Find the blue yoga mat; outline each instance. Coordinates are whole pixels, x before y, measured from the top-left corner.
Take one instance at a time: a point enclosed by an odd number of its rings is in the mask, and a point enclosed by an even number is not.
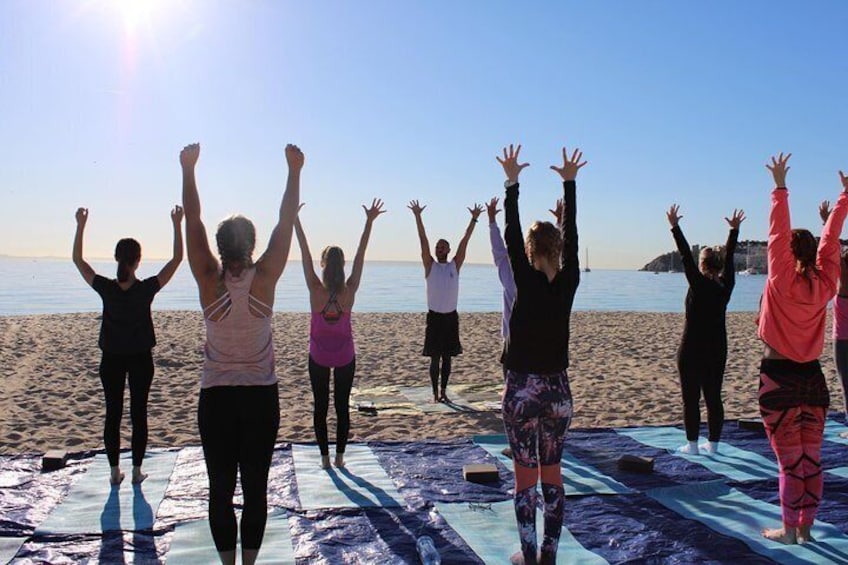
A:
[[[24,543],[29,538],[23,537],[0,537],[0,563],[5,564],[10,563]]]
[[[448,397],[452,400],[450,404],[442,403],[433,403],[433,397],[432,388],[428,386],[420,387],[400,387],[399,392],[411,402],[415,404],[416,408],[426,413],[450,413],[459,412],[465,410],[473,410],[464,399],[451,392]]]
[[[454,504],[436,503],[435,508],[444,518],[452,529],[456,531],[472,549],[487,565],[508,564],[510,556],[521,550],[512,500],[487,504],[458,503]],[[604,565],[608,562],[602,557],[585,549],[571,534],[565,526],[561,534],[556,561],[563,563],[578,563],[582,565]],[[544,521],[541,509],[538,509],[536,518],[537,536],[540,544],[544,529]]]
[[[825,424],[824,436],[824,440],[844,445],[848,445],[848,438],[839,437],[840,433],[848,432],[848,427],[832,420],[828,419]]]
[[[370,448],[364,445],[348,445],[345,454],[346,467],[340,469],[333,467],[326,469],[320,469],[320,454],[318,446],[292,445],[292,454],[301,508],[308,510],[327,508],[384,507],[404,505],[402,497]]]
[[[628,428],[615,429],[618,433],[655,448],[665,449],[675,455],[701,465],[712,472],[732,480],[743,481],[773,479],[777,476],[778,471],[776,463],[756,453],[740,449],[726,443],[720,443],[719,453],[714,455],[689,455],[680,453],[675,450],[685,442],[685,434],[679,429],[672,427]],[[699,438],[699,444],[706,440]]]
[[[198,520],[177,525],[174,530],[169,549],[165,557],[168,565],[203,565],[219,563],[219,559],[207,520]],[[257,564],[294,564],[295,560],[287,514],[282,511],[269,514],[261,548],[258,555]]]
[[[177,452],[149,452],[143,463],[143,471],[149,475],[141,485],[132,485],[129,470],[132,466],[130,453],[125,453],[121,459],[121,465],[127,474],[122,484],[113,487],[109,485],[110,467],[105,453],[97,455],[87,469],[71,487],[66,497],[56,506],[48,517],[36,530],[36,534],[95,534],[107,531],[123,530],[128,531],[151,530],[155,522],[156,511],[164,496],[177,456]]]
[[[564,450],[562,460],[562,475],[566,496],[588,495],[595,494],[617,494],[634,492],[624,485],[594,468],[583,463]],[[513,471],[513,460],[503,455],[502,450],[509,446],[504,435],[494,435],[492,436],[474,436],[474,442],[499,460],[507,468]]]
[[[674,487],[648,490],[646,494],[682,516],[702,523],[719,533],[741,540],[755,552],[779,563],[789,565],[835,563],[848,563],[848,538],[838,528],[817,520],[812,531],[815,543],[789,546],[762,538],[761,529],[779,527],[782,521],[780,507],[750,497],[718,480],[697,484],[690,484]]]

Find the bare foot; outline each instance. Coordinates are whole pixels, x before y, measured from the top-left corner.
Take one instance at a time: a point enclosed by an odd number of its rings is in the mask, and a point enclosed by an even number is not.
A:
[[[124,478],[124,473],[120,471],[120,468],[116,467],[112,467],[110,473],[110,483],[113,487],[121,484]]]
[[[525,563],[523,555],[520,551],[515,553],[510,557],[510,564],[513,565],[524,565]]]
[[[776,528],[774,529],[766,529],[762,530],[762,535],[767,539],[789,545],[797,543],[796,531],[793,527],[788,531],[784,528]]]
[[[442,392],[440,399],[440,402],[446,403],[450,403],[451,402],[449,398],[446,394],[446,392]]]
[[[435,404],[440,402],[440,398],[436,395],[434,395],[432,403],[434,403]]]
[[[335,457],[334,465],[338,468],[342,468],[345,467],[344,454],[337,453]]]
[[[844,432],[839,433],[839,437],[844,439],[848,439],[848,431]]]
[[[797,530],[797,543],[802,544],[816,541],[811,534],[811,525],[801,525]]]
[[[148,474],[142,472],[140,467],[135,467],[134,465],[132,473],[132,484],[139,484],[143,482],[148,476]]]
[[[328,469],[331,467],[329,455],[322,455],[321,458],[321,468],[324,469]]]

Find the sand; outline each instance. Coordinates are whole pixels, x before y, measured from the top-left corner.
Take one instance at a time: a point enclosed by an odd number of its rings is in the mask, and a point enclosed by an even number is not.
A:
[[[353,314],[358,353],[355,392],[351,403],[374,402],[377,415],[352,410],[351,441],[452,439],[503,432],[497,404],[503,379],[498,359],[501,347],[500,313],[460,314],[461,336],[465,352],[454,360],[449,391],[460,395],[467,410],[427,414],[399,393],[400,387],[429,386],[428,359],[420,355],[424,333],[424,314]],[[102,448],[103,396],[98,374],[98,313],[0,317],[0,454],[27,453],[58,449],[77,451]],[[675,357],[683,322],[683,314],[577,312],[573,314],[570,379],[576,407],[572,428],[682,423],[682,411]],[[156,371],[149,401],[150,448],[199,445],[196,416],[204,330],[200,313],[195,311],[153,312],[158,344],[153,352]],[[308,314],[275,314],[276,365],[280,384],[281,420],[278,442],[313,442],[310,386],[307,372]],[[761,345],[757,339],[753,312],[728,314],[729,356],[724,385],[726,419],[758,416],[756,396]],[[822,358],[832,395],[832,410],[843,410],[842,393],[831,354],[829,335]],[[122,447],[129,447],[129,411],[127,402],[122,430]],[[335,427],[330,417],[331,442]]]

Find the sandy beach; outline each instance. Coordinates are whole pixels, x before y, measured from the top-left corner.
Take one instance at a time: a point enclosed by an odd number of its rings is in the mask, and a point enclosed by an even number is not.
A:
[[[457,393],[469,410],[426,413],[399,393],[400,387],[429,386],[428,360],[420,355],[424,332],[424,314],[353,314],[358,353],[357,376],[352,402],[374,402],[376,415],[352,410],[352,441],[452,439],[483,433],[503,433],[499,411],[495,408],[501,389],[499,313],[459,315],[464,353],[455,360],[449,391]],[[100,315],[90,313],[0,317],[0,364],[4,373],[0,385],[0,454],[25,453],[61,448],[73,451],[102,448],[103,397],[97,370],[101,351],[96,347]],[[680,423],[682,419],[675,355],[683,323],[683,314],[608,313],[578,312],[573,314],[570,376],[576,411],[572,427],[599,427]],[[156,371],[149,404],[150,448],[199,445],[196,418],[204,329],[200,313],[196,311],[153,312],[158,344],[154,351]],[[276,365],[280,384],[281,424],[277,441],[314,442],[311,421],[311,394],[307,372],[308,318],[307,314],[275,314]],[[729,352],[724,388],[726,419],[757,416],[757,371],[761,346],[757,339],[753,313],[728,314]],[[842,410],[842,396],[828,337],[822,359],[833,397],[831,409]],[[122,448],[129,446],[128,404],[124,416]],[[331,415],[331,442],[335,424]]]

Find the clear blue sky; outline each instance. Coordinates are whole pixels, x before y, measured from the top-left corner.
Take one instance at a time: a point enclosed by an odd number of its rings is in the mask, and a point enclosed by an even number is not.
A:
[[[209,233],[223,216],[238,211],[255,220],[262,248],[275,221],[285,179],[284,144],[297,142],[306,154],[302,191],[304,225],[314,249],[335,242],[352,255],[365,217],[359,205],[381,196],[390,211],[375,224],[369,259],[418,260],[418,245],[408,201],[414,197],[429,205],[423,216],[432,242],[443,236],[456,245],[469,217],[465,207],[502,193],[503,174],[494,157],[505,143],[521,142],[531,167],[522,174],[522,220],[546,217],[561,188],[549,165],[559,162],[561,145],[580,146],[590,162],[577,179],[581,252],[588,246],[593,268],[636,268],[673,246],[664,212],[672,201],[681,204],[683,228],[692,243],[718,243],[727,236],[723,217],[739,206],[749,214],[740,238],[765,239],[770,178],[763,165],[774,151],[793,151],[789,181],[795,225],[817,227],[817,202],[839,195],[838,168],[848,171],[848,57],[848,3],[837,1],[724,0],[711,2],[625,1],[520,3],[483,1],[252,2],[192,0],[137,1],[127,0],[4,0],[0,5],[0,176],[4,219],[0,224],[0,254],[70,256],[76,206],[90,208],[86,256],[109,257],[119,236],[139,238],[148,258],[170,254],[169,208],[180,199],[179,149],[194,140],[203,144],[197,175]],[[481,221],[468,249],[471,262],[490,262],[487,232]]]

